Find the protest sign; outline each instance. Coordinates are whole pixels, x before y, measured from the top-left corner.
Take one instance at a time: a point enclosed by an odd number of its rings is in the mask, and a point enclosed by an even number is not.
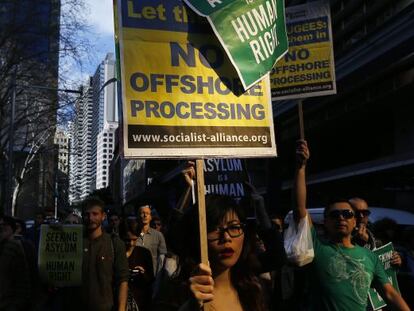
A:
[[[209,25],[205,20],[186,8],[181,0],[162,1],[158,0],[118,0],[119,41],[123,112],[124,155],[128,158],[196,158],[219,157],[255,157],[276,155],[273,125],[269,79],[265,78],[245,92],[238,76]]]
[[[399,293],[398,281],[397,280],[396,269],[391,265],[391,261],[394,250],[393,245],[391,242],[383,246],[372,251],[379,257],[379,258],[384,267],[386,273],[390,282]],[[375,310],[381,309],[387,305],[384,300],[377,291],[372,287],[369,292],[369,299],[372,309]]]
[[[39,256],[38,261],[39,269],[39,273],[41,277],[47,284],[58,287],[73,286],[77,286],[81,284],[83,248],[82,250],[83,238],[83,230],[81,225],[58,225],[54,226],[46,225],[42,225],[40,233]]]
[[[206,17],[236,70],[246,90],[262,79],[272,68],[279,59],[287,52],[288,46],[288,42],[286,33],[284,0],[248,0],[244,1],[236,0],[184,0],[196,13]]]
[[[204,159],[205,194],[215,194],[229,196],[239,198],[246,196],[244,182],[248,182],[249,179],[243,160],[239,159]]]
[[[322,1],[320,2],[312,2],[305,4],[286,8],[286,22],[289,44],[289,50],[285,55],[276,65],[272,70],[270,75],[272,94],[272,99],[277,100],[327,95],[336,94],[335,72],[330,11],[329,3]]]

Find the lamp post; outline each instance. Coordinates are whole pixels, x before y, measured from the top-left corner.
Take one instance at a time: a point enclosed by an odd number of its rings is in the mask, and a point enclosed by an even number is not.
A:
[[[98,94],[100,94],[104,88],[108,85],[117,81],[118,80],[114,77],[115,78],[112,78],[106,81],[102,86],[98,92]]]

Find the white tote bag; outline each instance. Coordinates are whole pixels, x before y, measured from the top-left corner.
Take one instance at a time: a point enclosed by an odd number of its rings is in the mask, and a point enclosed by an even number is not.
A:
[[[311,232],[311,226],[309,223],[308,214],[306,217],[302,218],[298,224],[296,222],[293,217],[290,216],[289,225],[287,229],[284,234],[284,245],[287,257],[289,261],[301,267],[313,261],[314,256],[314,252],[312,239]]]

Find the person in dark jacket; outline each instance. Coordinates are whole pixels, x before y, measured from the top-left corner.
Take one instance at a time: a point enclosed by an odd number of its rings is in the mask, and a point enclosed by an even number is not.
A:
[[[127,255],[130,272],[129,286],[129,290],[138,306],[140,311],[151,311],[152,288],[154,280],[153,264],[151,252],[146,248],[135,245],[138,238],[139,231],[137,222],[132,219],[125,219],[120,226],[120,236],[125,241],[126,247],[126,255]]]
[[[83,246],[84,249],[82,271],[82,280],[81,293],[82,306],[85,310],[108,311],[112,310],[114,307],[118,310],[125,310],[127,301],[129,270],[124,244],[117,235],[110,235],[103,231],[102,224],[106,216],[104,209],[104,204],[100,199],[94,198],[89,198],[84,201],[83,212],[85,235]]]
[[[0,216],[0,310],[15,311],[26,310],[30,291],[29,272],[22,244],[12,238],[16,228],[16,224],[13,218],[5,216]]]

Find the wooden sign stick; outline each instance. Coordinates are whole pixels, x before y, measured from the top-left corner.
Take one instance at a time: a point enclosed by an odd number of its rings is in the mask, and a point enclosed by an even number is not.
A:
[[[199,221],[200,243],[200,247],[201,263],[209,265],[208,255],[207,232],[206,215],[205,194],[204,171],[204,161],[205,160],[201,159],[196,160],[197,195],[198,209]],[[210,303],[203,303],[203,311],[210,311]]]
[[[199,216],[200,241],[201,263],[208,265],[208,253],[207,234],[206,213],[205,198],[205,194],[204,171],[204,160],[198,159],[196,162],[197,191],[198,212]]]
[[[300,136],[300,140],[305,140],[304,122],[303,113],[303,109],[302,105],[303,101],[301,100],[299,100],[298,103],[298,112],[299,124]]]

